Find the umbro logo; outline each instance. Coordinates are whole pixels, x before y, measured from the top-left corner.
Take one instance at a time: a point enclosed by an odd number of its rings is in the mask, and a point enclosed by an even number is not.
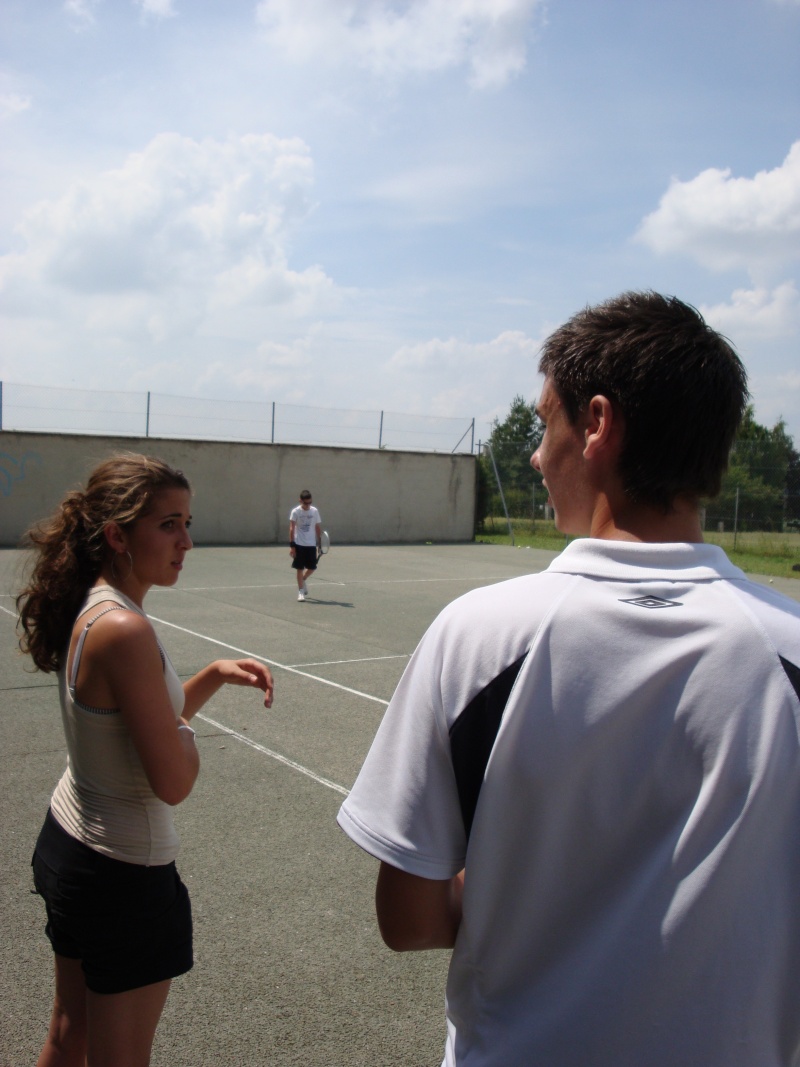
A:
[[[626,603],[648,609],[655,609],[668,608],[678,606],[682,606],[682,602],[663,599],[659,597],[650,595],[627,599],[621,599],[620,602]]]

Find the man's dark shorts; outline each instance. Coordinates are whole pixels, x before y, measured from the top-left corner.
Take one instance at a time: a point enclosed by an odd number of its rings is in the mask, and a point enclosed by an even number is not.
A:
[[[316,546],[307,546],[298,544],[295,548],[295,555],[292,561],[292,567],[296,570],[315,570],[317,566],[317,550]]]

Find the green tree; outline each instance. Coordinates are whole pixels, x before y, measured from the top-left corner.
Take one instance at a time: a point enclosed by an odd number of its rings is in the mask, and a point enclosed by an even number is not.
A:
[[[535,404],[526,402],[522,396],[516,395],[513,399],[508,413],[504,420],[494,419],[488,443],[491,455],[485,449],[479,460],[477,524],[481,524],[487,515],[502,515],[502,504],[492,461],[493,457],[502,486],[507,508],[512,517],[528,517],[532,514],[533,486],[541,483],[541,477],[530,467],[530,459],[540,442],[545,428],[535,412]]]
[[[516,395],[512,401],[508,414],[503,421],[494,420],[489,440],[504,489],[529,489],[532,475],[530,464],[531,455],[538,447],[544,432],[544,427],[535,410],[535,404],[526,402],[522,396]]]
[[[528,403],[521,395],[517,395],[513,398],[507,417],[501,422],[497,418],[493,421],[490,442],[495,449],[510,442],[517,444],[524,443],[532,447],[537,447],[543,433],[543,425],[536,412],[534,402]]]
[[[752,404],[747,410],[731,454],[729,468],[724,478],[721,493],[708,507],[708,522],[714,524],[723,520],[730,527],[736,514],[739,529],[764,530],[769,531],[790,528],[800,521],[800,457],[783,419],[779,419],[771,429],[756,422]]]
[[[758,476],[767,484],[784,488],[787,465],[792,458],[792,452],[796,456],[792,439],[786,430],[785,421],[781,419],[770,429],[756,422],[752,405],[747,410],[732,452],[732,461],[741,466],[746,466],[751,475]]]

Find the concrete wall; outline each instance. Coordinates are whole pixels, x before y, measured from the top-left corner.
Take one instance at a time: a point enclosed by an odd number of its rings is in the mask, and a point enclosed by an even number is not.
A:
[[[288,515],[302,488],[309,488],[333,543],[374,542],[463,541],[472,540],[475,502],[475,460],[473,456],[307,446],[212,442],[146,438],[141,439],[2,431],[0,435],[0,546],[15,546],[29,525],[49,515],[69,488],[83,484],[92,467],[115,451],[136,451],[159,456],[188,475],[193,487],[193,534],[198,544],[262,544],[288,542]]]

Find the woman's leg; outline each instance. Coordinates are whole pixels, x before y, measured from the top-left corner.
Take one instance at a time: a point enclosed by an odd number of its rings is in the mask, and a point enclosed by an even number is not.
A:
[[[155,1032],[167,998],[171,981],[166,980],[117,994],[100,994],[87,991],[88,1052],[87,1067],[148,1067]]]
[[[38,1067],[148,1067],[154,1035],[172,982],[167,980],[119,994],[97,994],[87,990],[80,961],[55,955],[56,989],[50,1026],[47,1038],[37,1063]]]
[[[80,961],[55,954],[55,995],[52,1015],[47,1039],[37,1062],[37,1067],[86,1067],[86,986]]]

